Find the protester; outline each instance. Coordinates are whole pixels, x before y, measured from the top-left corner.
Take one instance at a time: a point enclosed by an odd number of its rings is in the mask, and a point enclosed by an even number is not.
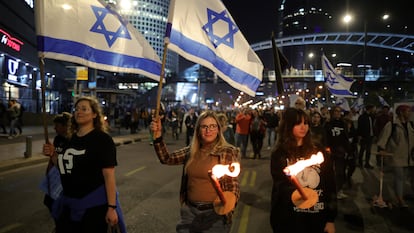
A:
[[[381,110],[379,114],[375,117],[374,130],[374,135],[376,140],[378,140],[378,138],[382,130],[386,124],[390,121],[392,121],[392,115],[390,112],[390,108],[388,105],[384,105]],[[376,163],[379,168],[381,165],[381,156],[377,154],[376,157]]]
[[[401,207],[408,207],[404,199],[404,185],[408,176],[411,187],[414,190],[414,136],[414,122],[409,121],[411,113],[410,106],[406,105],[399,105],[396,109],[396,119],[393,121],[389,121],[384,127],[377,141],[378,150],[380,154],[387,152],[392,154],[392,156],[388,156],[390,161],[389,166],[392,167],[394,178],[393,176],[394,189],[398,205]]]
[[[230,232],[232,211],[226,215],[220,215],[215,212],[213,203],[218,197],[217,193],[211,182],[208,172],[217,164],[230,164],[234,162],[238,162],[239,154],[239,150],[235,147],[227,143],[223,136],[221,126],[216,114],[212,111],[205,111],[199,116],[195,126],[194,136],[190,145],[170,153],[168,151],[161,135],[161,124],[159,118],[153,121],[151,127],[154,137],[154,148],[161,163],[169,165],[184,165],[180,194],[180,200],[182,205],[180,210],[181,218],[176,227],[176,232]],[[240,189],[237,177],[224,176],[219,180],[221,189],[225,192],[231,192],[236,204],[240,194]]]
[[[20,106],[21,105],[17,104],[17,101],[13,99],[9,101],[8,116],[10,120],[10,126],[9,135],[8,139],[12,139],[15,137],[19,136],[19,135],[16,130],[18,128],[20,112]]]
[[[229,144],[234,145],[235,145],[235,141],[234,130],[230,127],[229,126],[228,119],[226,115],[227,114],[221,113],[219,114],[217,114],[219,122],[222,128],[222,132],[224,137]]]
[[[235,138],[236,146],[240,148],[241,152],[242,158],[246,158],[247,152],[248,140],[250,128],[251,116],[250,112],[248,108],[242,108],[238,114],[236,116],[235,121],[236,125]]]
[[[297,100],[296,98],[294,105],[295,103],[295,108],[302,109],[302,110],[306,110],[306,102],[303,98],[299,96],[298,98],[297,96]]]
[[[343,199],[348,197],[343,190],[346,179],[346,166],[347,164],[346,159],[348,154],[351,150],[351,147],[347,133],[347,126],[345,122],[342,117],[342,109],[338,106],[336,106],[331,109],[331,120],[324,125],[327,131],[327,145],[331,153],[332,158],[334,166],[335,174],[337,189],[337,199]]]
[[[327,140],[326,131],[322,124],[322,117],[320,113],[316,111],[311,114],[311,120],[310,129],[312,137],[312,141],[314,145],[318,148],[322,150],[325,150],[327,145]]]
[[[57,155],[57,165],[60,171],[63,190],[62,203],[62,207],[57,214],[56,229],[56,233],[71,233],[75,232],[84,233],[90,233],[94,232],[98,233],[107,232],[108,225],[112,226],[119,224],[122,232],[126,232],[117,196],[115,180],[115,166],[117,165],[116,148],[112,138],[108,135],[102,111],[96,98],[88,97],[80,97],[75,104],[75,111],[71,121],[69,132],[69,141],[66,149],[61,153]],[[43,154],[50,156],[56,156],[56,150],[53,144],[48,143],[43,146]]]
[[[374,134],[374,118],[375,106],[371,105],[367,105],[363,114],[359,116],[358,121],[358,127],[357,129],[359,138],[359,142],[360,148],[358,157],[359,165],[360,167],[364,166],[365,168],[371,169],[374,167],[370,164],[371,150]],[[364,165],[363,164],[364,152],[365,154],[365,158]]]
[[[343,119],[345,123],[348,140],[350,144],[350,149],[347,154],[346,158],[345,179],[345,185],[346,183],[350,189],[352,186],[352,177],[354,172],[355,172],[358,154],[358,134],[352,118],[352,112],[348,111],[346,111],[345,113],[344,111]]]
[[[254,159],[259,158],[260,160],[261,156],[261,151],[263,144],[264,136],[266,132],[266,123],[261,115],[257,109],[256,109],[252,111],[252,119],[250,124],[250,128],[249,135],[252,146],[254,156],[253,157]]]
[[[313,145],[309,128],[310,121],[309,116],[303,109],[291,108],[287,108],[283,114],[282,119],[279,125],[279,133],[280,137],[271,155],[271,173],[273,180],[273,184],[271,200],[271,214],[270,219],[273,232],[294,233],[317,232],[322,232],[335,233],[335,226],[334,222],[337,214],[336,195],[334,173],[330,158],[325,151],[322,151],[324,156],[324,162],[319,165],[308,166],[296,175],[301,186],[312,189],[318,193],[318,200],[316,204],[310,208],[304,209],[295,206],[292,200],[292,193],[296,190],[296,186],[292,183],[290,179],[283,171],[286,167],[304,159],[309,159],[312,154],[316,154],[320,150]]]
[[[50,156],[46,171],[46,192],[43,203],[48,207],[49,211],[56,222],[56,216],[53,216],[55,209],[58,208],[59,203],[59,199],[61,191],[52,189],[60,189],[61,185],[57,185],[60,187],[56,187],[57,184],[61,184],[60,180],[59,173],[54,173],[53,169],[57,169],[57,155],[62,154],[67,146],[69,141],[67,136],[68,132],[68,126],[71,118],[71,114],[67,112],[63,112],[63,113],[56,116],[53,121],[56,134],[53,141],[55,152]]]
[[[2,134],[7,134],[6,127],[5,127],[6,125],[5,120],[6,120],[5,118],[7,114],[7,109],[3,102],[0,100],[1,101],[0,104],[0,126],[2,129]]]
[[[279,118],[275,111],[276,110],[271,109],[267,111],[266,110],[265,117],[266,124],[267,138],[267,149],[269,149],[270,150],[273,146],[275,142],[276,138],[276,133],[279,122]]]
[[[197,121],[197,116],[195,115],[195,111],[192,107],[191,110],[190,108],[188,114],[185,118],[184,122],[186,126],[186,145],[189,146],[193,136],[194,135],[195,125]]]

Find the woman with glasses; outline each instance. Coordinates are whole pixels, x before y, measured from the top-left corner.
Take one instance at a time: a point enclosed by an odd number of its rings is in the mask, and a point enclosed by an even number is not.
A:
[[[204,111],[197,119],[194,134],[190,145],[181,149],[171,152],[167,150],[166,145],[162,137],[162,128],[160,120],[156,117],[151,124],[151,128],[154,138],[154,148],[161,163],[169,165],[183,165],[182,181],[180,191],[181,211],[180,209],[181,218],[176,227],[176,232],[229,232],[231,225],[231,218],[232,214],[240,195],[240,191],[238,178],[225,175],[219,179],[219,185],[223,192],[230,194],[230,198],[226,198],[226,205],[231,207],[229,212],[225,214],[216,213],[214,204],[217,200],[218,194],[211,181],[209,173],[216,164],[228,165],[239,160],[239,150],[235,147],[226,142],[223,136],[221,126],[215,112],[211,111]]]
[[[62,206],[59,211],[53,213],[57,216],[56,225],[56,233],[71,233],[75,232],[84,233],[98,233],[107,232],[108,225],[112,226],[119,224],[121,232],[125,232],[125,226],[123,222],[121,211],[118,203],[115,179],[115,167],[117,164],[116,151],[116,147],[111,136],[107,134],[107,130],[102,111],[96,98],[88,97],[80,97],[75,104],[75,110],[72,117],[68,135],[69,141],[61,153],[57,153],[53,145],[48,143],[43,146],[43,153],[48,156],[57,157],[57,166],[59,170],[63,191],[63,195],[61,199]]]

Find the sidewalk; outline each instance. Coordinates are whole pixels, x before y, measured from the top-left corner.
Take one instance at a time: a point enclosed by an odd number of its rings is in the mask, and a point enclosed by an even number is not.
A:
[[[42,154],[42,147],[45,141],[44,136],[44,130],[43,126],[25,126],[23,129],[23,134],[17,138],[11,139],[6,138],[9,135],[0,134],[0,172],[3,172],[12,169],[44,162],[45,162],[49,159]],[[110,133],[113,137],[116,146],[122,145],[149,139],[149,132],[146,130],[142,130],[135,134],[130,134],[130,130],[122,129],[115,129]],[[49,140],[52,141],[55,135],[53,126],[49,126],[48,130],[49,134]],[[31,142],[31,148],[30,146],[30,140]],[[32,153],[30,154],[30,148]],[[26,153],[27,150],[29,153]]]

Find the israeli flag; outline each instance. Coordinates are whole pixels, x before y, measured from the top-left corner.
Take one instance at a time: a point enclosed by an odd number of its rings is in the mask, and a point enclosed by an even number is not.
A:
[[[36,2],[35,11],[36,27],[39,57],[66,61],[80,64],[92,68],[114,72],[131,73],[140,74],[158,81],[161,73],[161,62],[158,56],[154,50],[142,35],[130,24],[126,21],[109,6],[102,1],[94,0],[79,0],[75,1],[59,0],[40,0]]]
[[[343,97],[336,97],[336,101],[335,102],[336,106],[338,106],[342,109],[346,111],[350,111],[350,107],[348,102],[347,99],[346,99]]]
[[[256,90],[260,84],[262,79],[263,65],[257,54],[253,51],[222,2],[219,0],[170,0],[169,16],[166,34],[166,43],[169,49],[189,60],[204,66],[215,72],[218,76],[235,88],[255,97]]]
[[[364,106],[364,99],[361,97],[357,97],[359,98],[355,101],[353,103],[351,106],[353,108],[357,111],[359,112],[359,111],[363,110]]]
[[[322,67],[324,76],[326,79],[325,84],[331,93],[333,95],[337,97],[355,97],[350,90],[351,86],[355,80],[354,80],[343,75],[338,73],[337,72],[329,61],[325,55],[322,55]]]
[[[378,96],[379,100],[379,102],[380,102],[382,106],[390,106],[385,100],[382,96]]]

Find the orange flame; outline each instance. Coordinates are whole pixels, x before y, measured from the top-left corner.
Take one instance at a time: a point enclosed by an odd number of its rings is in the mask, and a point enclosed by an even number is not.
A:
[[[240,164],[238,163],[232,163],[229,165],[225,165],[219,164],[215,165],[212,169],[212,174],[218,178],[220,178],[225,175],[226,175],[233,177],[237,177],[239,175],[240,171]]]
[[[324,158],[322,152],[318,152],[316,155],[314,154],[308,159],[299,161],[294,164],[287,167],[283,170],[285,174],[289,176],[291,175],[295,176],[297,174],[305,168],[313,165],[320,164],[324,161]]]

